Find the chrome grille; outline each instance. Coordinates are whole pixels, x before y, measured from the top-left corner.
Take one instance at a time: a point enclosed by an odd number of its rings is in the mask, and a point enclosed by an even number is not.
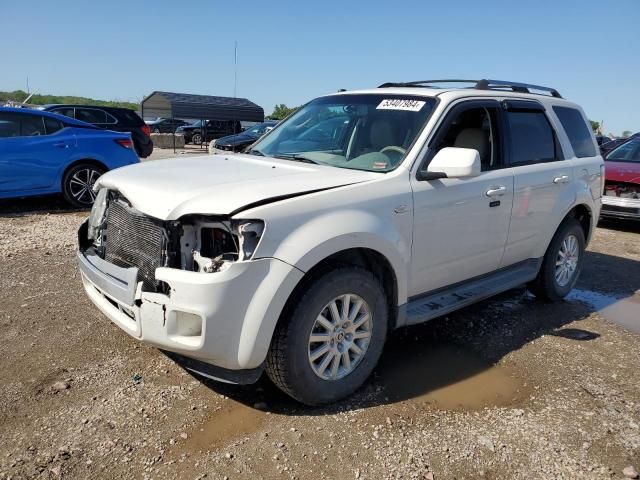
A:
[[[156,290],[155,269],[162,266],[163,246],[163,231],[162,222],[142,214],[124,204],[118,200],[112,200],[108,207],[106,226],[104,233],[105,260],[121,267],[138,267],[138,281],[142,281],[144,290]]]

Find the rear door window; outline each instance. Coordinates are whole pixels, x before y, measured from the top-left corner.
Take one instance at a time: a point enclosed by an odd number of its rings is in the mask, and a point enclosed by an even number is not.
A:
[[[20,137],[20,124],[21,116],[17,114],[11,113],[0,113],[0,138]]]
[[[72,107],[62,107],[51,110],[54,113],[66,116],[72,118],[74,118],[74,108]]]
[[[21,119],[21,136],[35,136],[46,135],[45,127],[44,126],[43,117],[39,115],[23,115]]]
[[[576,156],[580,158],[596,156],[596,150],[592,140],[590,131],[580,111],[573,108],[566,107],[554,106],[553,109],[560,121],[568,137]]]
[[[101,110],[96,109],[84,108],[76,108],[76,119],[89,123],[94,124],[103,124],[107,123],[107,117],[105,112]]]
[[[550,124],[544,112],[540,111],[508,111],[506,114],[507,122],[509,129],[510,163],[515,166],[520,165],[553,161],[557,159],[554,134]]]

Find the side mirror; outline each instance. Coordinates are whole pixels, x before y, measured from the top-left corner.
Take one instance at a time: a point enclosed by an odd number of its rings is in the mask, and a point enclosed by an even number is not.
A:
[[[481,171],[481,162],[479,152],[474,149],[451,147],[446,147],[437,152],[429,164],[426,172],[419,172],[418,180],[431,180],[441,178],[457,178],[474,177],[479,175]]]

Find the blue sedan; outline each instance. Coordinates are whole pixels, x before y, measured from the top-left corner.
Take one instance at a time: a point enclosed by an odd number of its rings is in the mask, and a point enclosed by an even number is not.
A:
[[[0,107],[0,199],[62,193],[67,202],[76,207],[90,207],[95,197],[93,186],[98,177],[108,170],[139,162],[129,134],[104,130],[87,123],[56,114],[35,110]]]

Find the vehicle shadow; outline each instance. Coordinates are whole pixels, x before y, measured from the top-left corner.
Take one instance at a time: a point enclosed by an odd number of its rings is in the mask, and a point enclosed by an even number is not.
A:
[[[424,398],[428,404],[430,394],[476,377],[482,379],[468,386],[471,390],[483,387],[484,382],[510,382],[508,375],[482,377],[496,368],[496,363],[505,356],[544,335],[553,335],[571,341],[587,342],[599,338],[599,333],[567,325],[588,318],[596,309],[593,305],[575,300],[567,300],[554,304],[539,301],[521,287],[422,325],[404,328],[391,333],[378,366],[372,376],[358,392],[349,398],[330,406],[317,408],[306,407],[294,401],[274,387],[264,375],[256,385],[244,386],[227,385],[194,376],[214,391],[250,407],[258,406],[272,413],[288,415],[322,415]],[[640,261],[587,251],[581,278],[577,285],[578,289],[592,289],[611,281],[612,277],[624,281],[624,290],[618,291],[619,295],[632,295],[640,286]],[[518,397],[520,386],[516,385],[513,392],[497,386],[498,395]],[[453,396],[476,395],[477,392],[461,389],[452,391]],[[509,398],[502,398],[503,404],[509,404]]]
[[[605,218],[600,218],[598,225],[598,228],[635,233],[640,233],[640,221],[636,220],[615,219]]]
[[[0,217],[19,217],[34,214],[48,213],[51,214],[62,214],[78,212],[87,212],[90,210],[71,207],[66,203],[61,195],[49,195],[51,196],[34,197],[15,199],[0,200]]]

